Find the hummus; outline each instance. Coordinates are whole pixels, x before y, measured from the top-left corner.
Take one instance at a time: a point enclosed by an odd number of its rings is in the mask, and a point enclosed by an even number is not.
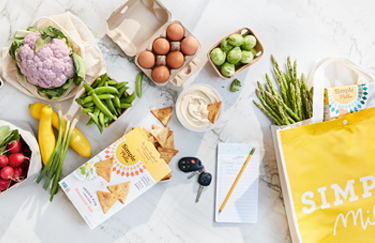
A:
[[[177,107],[177,112],[179,113],[183,123],[187,126],[194,129],[200,130],[208,128],[213,125],[208,119],[208,113],[207,106],[213,103],[221,101],[214,91],[208,87],[204,86],[194,86],[183,92],[182,96]]]

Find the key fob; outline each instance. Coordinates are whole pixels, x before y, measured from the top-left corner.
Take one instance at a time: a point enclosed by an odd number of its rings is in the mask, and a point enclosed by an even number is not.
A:
[[[184,172],[190,172],[199,170],[203,168],[202,163],[198,158],[194,157],[184,157],[179,160],[178,165],[179,169]]]
[[[198,178],[198,183],[203,186],[207,186],[210,185],[212,179],[212,175],[208,172],[203,171],[202,174],[201,172]]]

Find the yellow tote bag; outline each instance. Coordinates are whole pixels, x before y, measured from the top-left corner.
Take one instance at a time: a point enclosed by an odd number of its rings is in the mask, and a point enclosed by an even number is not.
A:
[[[301,126],[279,131],[284,162],[283,166],[286,176],[293,211],[300,237],[303,243],[312,243],[375,242],[375,107],[373,107],[332,121]]]

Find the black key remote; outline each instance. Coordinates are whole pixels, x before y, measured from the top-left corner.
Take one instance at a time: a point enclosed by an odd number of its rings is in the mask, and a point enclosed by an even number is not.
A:
[[[184,157],[179,160],[178,165],[179,169],[184,172],[190,172],[200,170],[203,168],[201,161],[197,158],[195,157]]]
[[[210,185],[212,179],[212,175],[208,172],[203,171],[202,174],[201,172],[198,178],[198,183],[202,186],[206,186]]]

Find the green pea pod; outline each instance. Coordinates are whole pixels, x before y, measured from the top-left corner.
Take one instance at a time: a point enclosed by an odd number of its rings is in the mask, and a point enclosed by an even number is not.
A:
[[[118,96],[114,96],[113,102],[115,107],[118,107],[116,108],[120,107],[120,98],[119,100]]]
[[[119,92],[118,97],[121,98],[121,96],[125,93],[127,93],[125,91],[129,88],[127,86],[123,86],[123,87],[119,89]]]
[[[97,96],[99,97],[98,98],[102,100],[109,99],[114,99],[115,97],[114,95],[108,94],[101,94]],[[92,101],[92,97],[90,96],[86,97],[84,100],[84,104],[88,103]]]
[[[95,106],[94,102],[89,102],[82,105],[82,106],[86,108]]]
[[[117,83],[117,84],[113,86],[115,87],[119,90],[127,84],[129,83],[127,82],[119,82],[121,83]]]
[[[112,113],[112,114],[117,115],[118,115],[113,103],[111,99],[109,99],[105,100],[105,101],[107,105],[107,106]]]
[[[127,97],[120,100],[122,104],[123,103],[132,103],[136,97],[136,95],[134,91],[130,96]]]
[[[143,77],[143,73],[142,71],[138,73],[136,81],[136,93],[139,98],[141,98],[142,94],[142,83]]]
[[[102,79],[101,81],[96,88],[103,87],[105,85],[106,81]]]
[[[118,83],[117,82],[113,80],[109,80],[107,83],[109,84],[107,85],[114,86],[117,88],[116,86]]]
[[[103,82],[104,80],[104,84],[107,80],[108,74],[106,73],[101,77],[102,79]]]
[[[88,112],[92,113],[94,111],[94,107],[91,107],[87,108],[82,109],[82,111],[81,112],[85,114],[90,113]]]
[[[85,82],[83,85],[86,91],[88,92],[94,89],[89,85],[89,84]]]
[[[97,118],[99,114],[100,113],[100,109],[97,107],[96,106],[93,113]]]
[[[99,122],[102,127],[106,127],[104,125],[104,115],[101,111],[99,114]]]
[[[132,104],[126,103],[122,103],[119,105],[121,106],[119,107],[124,109],[132,107]]]
[[[89,112],[88,114],[90,117],[98,127],[101,134],[103,132],[103,128],[100,124],[98,118],[99,117],[93,116],[95,115]]]
[[[90,125],[94,123],[94,121],[91,117],[90,119],[87,123],[86,125]]]
[[[105,87],[100,87],[96,88],[89,92],[89,95],[92,95],[94,93],[98,95],[99,94],[108,93],[119,94],[119,91],[114,87],[109,86],[107,87],[103,86]]]
[[[79,104],[82,105],[84,104],[84,100],[80,98],[78,98],[74,100]]]
[[[112,114],[111,112],[103,103],[94,92],[91,96],[93,97],[93,101],[98,108],[106,115],[110,117],[114,120],[117,120],[117,117]]]
[[[97,78],[93,84],[92,83],[92,88],[96,88],[101,82],[102,80],[103,79],[99,78],[98,79]]]
[[[122,109],[119,107],[116,108],[118,114],[119,114],[120,117],[122,114]]]

